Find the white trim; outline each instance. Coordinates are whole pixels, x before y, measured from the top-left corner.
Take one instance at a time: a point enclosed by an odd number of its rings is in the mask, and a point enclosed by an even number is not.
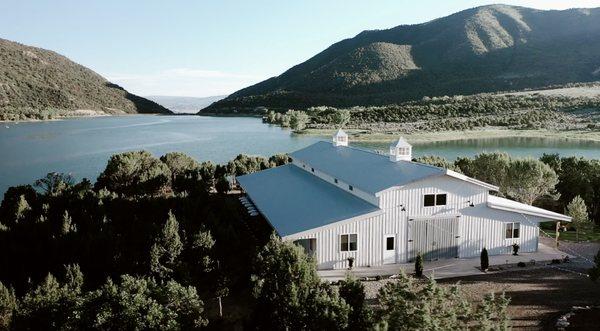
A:
[[[449,169],[446,169],[446,175],[471,183],[476,185],[481,186],[493,191],[498,191],[499,187],[484,182],[467,176],[456,172]]]
[[[459,218],[463,216],[459,213],[453,212],[455,213],[441,214],[433,215],[413,216],[409,215],[407,219],[408,221],[417,220],[431,220],[442,219]]]

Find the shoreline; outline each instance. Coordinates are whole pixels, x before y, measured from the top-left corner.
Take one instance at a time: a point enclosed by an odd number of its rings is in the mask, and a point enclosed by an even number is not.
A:
[[[140,115],[159,116],[163,115],[168,116],[174,116],[178,114],[166,114],[144,113],[138,113],[136,114],[96,114],[68,116],[60,116],[55,118],[47,119],[28,119],[15,121],[1,120],[0,119],[0,123],[5,124],[35,123],[44,122],[50,122],[67,120],[72,119],[92,118],[109,117],[123,117]]]
[[[387,143],[401,136],[415,143],[423,143],[440,141],[453,141],[473,139],[514,138],[535,138],[558,139],[600,142],[600,131],[576,130],[569,131],[549,130],[540,129],[535,130],[494,129],[455,131],[424,132],[414,133],[402,133],[398,132],[392,133],[370,132],[368,130],[352,129],[345,129],[351,140],[360,143]],[[329,137],[335,129],[328,130],[320,129],[308,129],[303,132],[295,133],[300,136],[312,136]]]

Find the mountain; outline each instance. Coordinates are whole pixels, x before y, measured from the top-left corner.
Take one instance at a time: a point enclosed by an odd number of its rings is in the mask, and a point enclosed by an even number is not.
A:
[[[223,95],[219,96],[199,97],[190,97],[168,96],[145,96],[149,99],[177,113],[195,113],[204,108],[217,101],[224,99],[227,95]]]
[[[0,119],[9,119],[14,115],[13,119],[42,118],[42,113],[46,115],[69,116],[82,114],[171,113],[168,109],[154,102],[132,94],[115,84],[111,83],[95,72],[70,60],[64,56],[48,50],[24,45],[0,38]]]
[[[437,96],[524,89],[560,84],[600,80],[600,8],[548,11],[503,5],[491,5],[466,10],[422,24],[402,25],[386,30],[365,31],[352,38],[338,42],[306,61],[293,67],[282,74],[236,92],[209,107],[209,111],[228,110],[261,106],[276,108],[299,108],[319,105],[342,106],[387,104],[420,99],[425,96]]]

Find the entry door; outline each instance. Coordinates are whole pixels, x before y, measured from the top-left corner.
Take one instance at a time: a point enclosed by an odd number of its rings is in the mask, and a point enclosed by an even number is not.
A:
[[[413,261],[419,252],[425,260],[434,260],[446,258],[454,258],[458,256],[457,234],[458,232],[458,218],[449,218],[446,219],[409,220],[408,227],[409,238],[408,242],[409,260]]]
[[[385,264],[395,264],[396,262],[396,236],[392,234],[393,235],[386,235],[384,236],[383,245],[383,253],[384,251],[383,262]]]

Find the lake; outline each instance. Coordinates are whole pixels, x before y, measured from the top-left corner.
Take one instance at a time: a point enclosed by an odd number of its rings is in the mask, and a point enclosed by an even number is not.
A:
[[[268,156],[278,153],[290,152],[311,144],[320,138],[293,135],[287,130],[264,124],[257,118],[233,118],[186,116],[165,116],[136,115],[119,117],[81,118],[47,122],[9,123],[0,125],[0,195],[10,186],[28,184],[52,171],[70,173],[78,179],[87,178],[94,180],[104,168],[110,155],[125,151],[145,149],[157,156],[173,151],[185,152],[198,160],[211,160],[217,163],[224,163],[241,153]],[[543,153],[556,153],[594,158],[600,158],[600,143],[568,140],[529,138],[496,138],[415,144],[413,151],[415,155],[439,155],[451,159],[464,155],[473,155],[479,152],[501,150],[517,156],[539,156]]]

